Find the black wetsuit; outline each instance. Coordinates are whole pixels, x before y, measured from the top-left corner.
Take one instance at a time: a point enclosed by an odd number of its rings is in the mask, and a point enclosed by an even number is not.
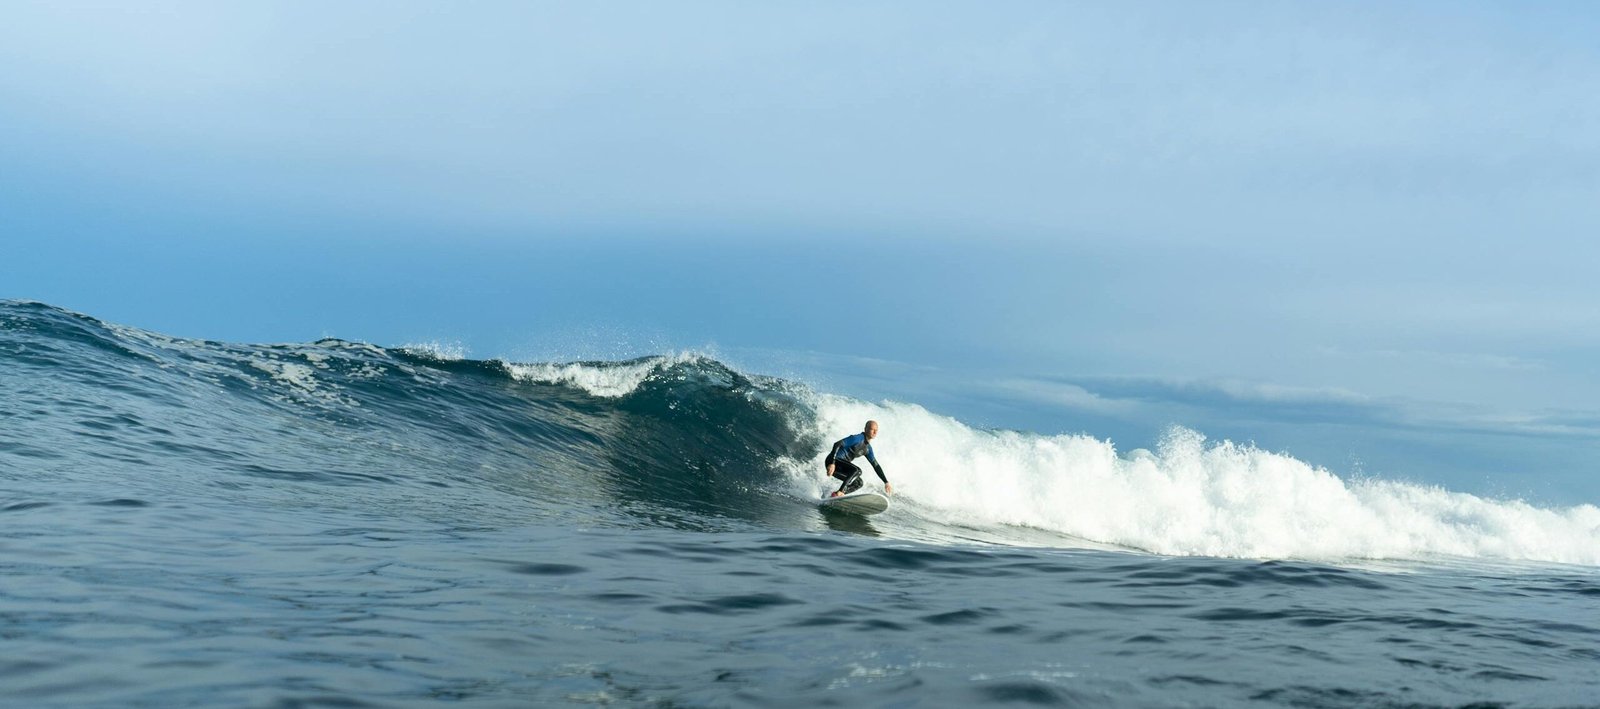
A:
[[[838,492],[847,494],[862,487],[861,469],[850,461],[865,454],[880,479],[887,485],[887,479],[880,464],[876,460],[870,443],[863,432],[837,441],[823,463],[825,467],[831,463],[834,467],[833,477],[843,481]]]

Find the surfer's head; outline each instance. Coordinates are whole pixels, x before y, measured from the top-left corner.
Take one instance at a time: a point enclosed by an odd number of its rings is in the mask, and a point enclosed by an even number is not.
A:
[[[879,426],[878,422],[874,420],[868,420],[864,427],[864,432],[868,440],[875,438],[878,432]]]

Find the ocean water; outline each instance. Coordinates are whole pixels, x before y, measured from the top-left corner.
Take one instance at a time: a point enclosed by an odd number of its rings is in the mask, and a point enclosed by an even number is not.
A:
[[[1289,457],[1175,428],[1155,450],[1122,450],[1092,436],[978,430],[908,402],[864,402],[684,354],[615,362],[521,363],[470,360],[438,347],[386,348],[335,340],[285,345],[245,345],[170,338],[36,303],[2,302],[0,322],[0,706],[28,706],[890,706],[1043,705],[1113,707],[1567,707],[1600,706],[1600,508],[1548,508],[1393,482],[1346,479]],[[883,423],[876,446],[897,491],[890,512],[868,518],[820,512],[821,453],[870,417]]]

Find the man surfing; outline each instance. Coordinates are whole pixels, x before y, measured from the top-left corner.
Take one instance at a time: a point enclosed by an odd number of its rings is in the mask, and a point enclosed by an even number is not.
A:
[[[878,422],[870,420],[865,423],[864,432],[844,438],[835,443],[825,460],[826,476],[842,480],[841,486],[829,497],[836,497],[853,492],[863,485],[861,469],[850,461],[864,454],[885,486],[885,493],[892,494],[892,488],[889,484],[882,468],[875,458],[870,441],[877,436],[879,428]]]

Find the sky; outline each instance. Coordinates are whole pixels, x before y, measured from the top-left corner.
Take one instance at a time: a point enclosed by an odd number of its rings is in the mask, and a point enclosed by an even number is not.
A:
[[[1532,499],[1600,502],[1594,462],[1600,455],[1600,90],[1600,10],[1584,2],[816,3],[17,2],[0,4],[0,298],[32,299],[171,335],[246,342],[306,341],[328,336],[386,344],[454,342],[477,356],[528,359],[610,358],[692,348],[860,395],[914,401],[981,425],[1115,437],[1141,447],[1172,423],[1289,452],[1342,473],[1365,472]]]

